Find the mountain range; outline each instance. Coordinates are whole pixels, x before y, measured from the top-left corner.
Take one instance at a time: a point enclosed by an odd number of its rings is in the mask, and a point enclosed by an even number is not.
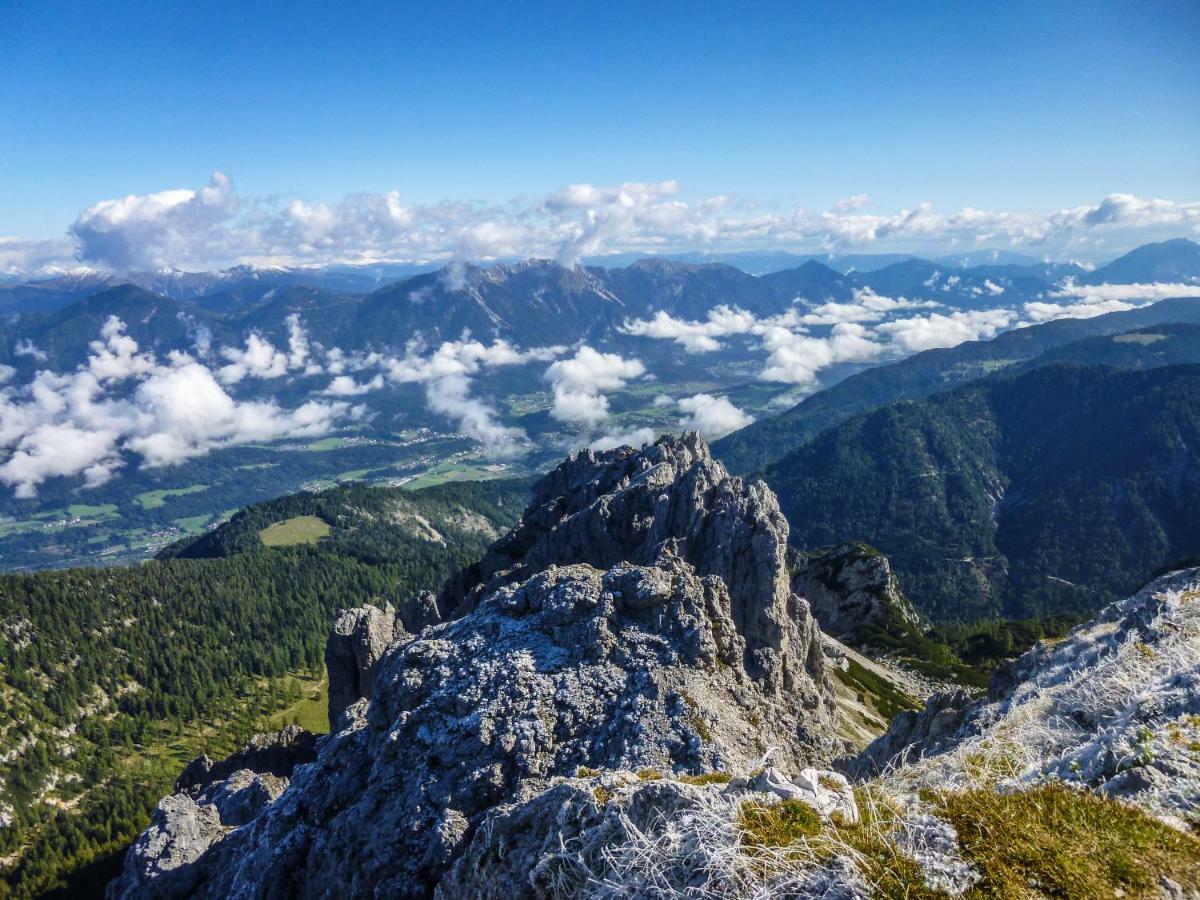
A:
[[[659,308],[674,312],[707,311],[697,278],[711,291],[732,290],[717,301],[757,311],[777,309],[781,295],[785,304],[795,298],[790,286],[797,276],[770,278],[802,269],[809,273],[801,280],[811,288],[807,299],[833,299],[849,287],[868,287],[881,293],[936,297],[953,302],[975,298],[988,280],[1006,279],[1021,297],[1047,290],[1068,277],[1087,284],[1196,283],[1200,278],[1200,246],[1186,238],[1142,246],[1091,271],[1075,263],[1049,263],[1008,251],[977,251],[930,260],[897,254],[845,256],[778,254],[687,254],[669,258],[604,257],[586,268],[602,291],[612,291],[634,312]],[[566,279],[557,285],[546,284],[546,268],[561,268],[548,261],[505,261],[485,267],[454,263],[441,270],[436,264],[309,268],[240,266],[217,272],[160,271],[117,275],[88,271],[0,287],[0,313],[47,312],[106,289],[129,283],[150,292],[221,312],[242,309],[272,298],[289,287],[304,286],[329,295],[363,295],[408,283],[390,296],[408,296],[431,286],[430,272],[452,287],[469,283],[485,295],[536,285],[569,293],[592,293],[583,282]],[[668,296],[645,298],[646,286],[672,276],[693,284],[671,283],[671,291],[687,297],[677,304]],[[935,272],[956,278],[953,284],[926,285]],[[764,265],[754,261],[769,258],[778,264]],[[480,273],[496,269],[493,278]]]
[[[1181,327],[1159,332],[1163,338],[1128,338],[1114,341],[1108,337],[1160,325],[1200,325],[1200,302],[1190,298],[1167,300],[1146,307],[1081,319],[1063,319],[1003,333],[990,340],[965,342],[953,347],[928,350],[892,364],[862,371],[824,389],[783,412],[750,425],[714,443],[713,452],[738,474],[758,471],[831,426],[852,415],[902,398],[915,399],[973,380],[998,370],[1032,368],[1058,359],[1135,368],[1169,361],[1194,362],[1194,331]]]
[[[1069,351],[1029,371],[996,374],[924,399],[898,401],[836,424],[768,466],[762,475],[778,495],[797,547],[817,547],[848,539],[864,539],[887,555],[907,595],[920,611],[938,620],[970,620],[990,616],[1018,618],[1066,612],[1089,612],[1133,590],[1157,570],[1200,553],[1200,364],[1196,365],[1198,326],[1162,326],[1114,338],[1092,338],[1075,347],[1154,345],[1158,340],[1186,342],[1188,364],[1126,370],[1067,362]],[[1169,354],[1140,364],[1170,363],[1178,357]]]

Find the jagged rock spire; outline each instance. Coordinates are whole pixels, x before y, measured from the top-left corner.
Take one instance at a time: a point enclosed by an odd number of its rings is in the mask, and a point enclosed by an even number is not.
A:
[[[492,808],[530,795],[583,768],[637,770],[647,766],[679,772],[751,769],[770,747],[775,764],[794,770],[830,759],[843,749],[834,732],[832,692],[824,673],[818,632],[805,602],[791,593],[785,562],[787,526],[768,487],[729,476],[697,435],[662,439],[650,448],[577,453],[540,481],[522,522],[494,546],[480,564],[448,585],[439,598],[441,621],[410,634],[391,610],[355,610],[339,616],[328,650],[335,733],[322,741],[315,763],[295,769],[288,787],[250,822],[225,822],[206,799],[221,792],[210,784],[201,795],[165,800],[151,827],[131,852],[113,896],[260,896],[281,884],[297,896],[430,896]],[[171,852],[181,838],[190,842],[187,853]],[[427,597],[413,607],[430,612]]]

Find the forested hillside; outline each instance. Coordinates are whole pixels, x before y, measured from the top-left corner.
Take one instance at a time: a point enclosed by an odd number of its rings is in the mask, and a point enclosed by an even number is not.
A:
[[[817,393],[779,415],[763,419],[714,443],[713,451],[733,472],[746,473],[761,470],[829,427],[857,414],[897,400],[925,397],[1004,369],[1025,369],[1054,360],[1104,364],[1133,368],[1200,361],[1200,341],[1195,330],[1185,326],[1200,324],[1200,300],[1187,298],[1163,301],[1145,308],[1108,314],[1089,319],[1065,319],[1007,332],[989,341],[966,342],[952,348],[930,350],[886,366],[866,370]],[[1135,339],[1113,340],[1114,336],[1140,329],[1163,335],[1163,342],[1139,342]]]
[[[936,619],[966,621],[999,614],[1016,618],[1095,609],[1133,590],[1164,565],[1200,551],[1200,366],[1176,366],[1135,372],[1062,364],[1037,368],[1025,374],[994,376],[924,400],[899,402],[832,427],[767,469],[764,477],[778,495],[797,547],[816,547],[847,539],[867,540],[889,557],[904,589],[921,611]]]
[[[129,568],[78,569],[0,576],[0,769],[1,855],[6,863],[4,896],[32,896],[74,875],[73,889],[109,873],[105,861],[144,825],[151,808],[184,761],[202,751],[219,754],[268,721],[300,716],[310,726],[322,716],[322,653],[332,617],[341,607],[398,602],[421,589],[435,589],[455,570],[478,559],[495,536],[514,523],[525,505],[528,484],[516,480],[447,485],[412,492],[355,485],[258,504],[203,538],[164,554],[168,558]]]

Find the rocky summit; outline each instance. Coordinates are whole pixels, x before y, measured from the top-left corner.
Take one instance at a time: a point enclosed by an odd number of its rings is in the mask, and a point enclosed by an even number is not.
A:
[[[812,770],[847,749],[834,735],[833,693],[824,668],[820,635],[806,601],[791,590],[786,561],[787,525],[769,488],[730,476],[694,433],[647,447],[575,454],[537,483],[522,522],[436,596],[423,594],[397,609],[366,607],[341,614],[327,645],[332,732],[308,749],[292,734],[274,754],[262,738],[257,749],[271,771],[261,771],[250,751],[225,763],[194,763],[128,853],[123,874],[110,888],[110,897],[429,896],[466,896],[530,884],[527,872],[485,885],[470,879],[515,840],[497,836],[570,805],[584,803],[595,826],[625,816],[606,809],[613,790],[579,780],[605,771],[701,778],[707,773],[758,771],[758,790],[846,810],[854,805],[843,778]],[[654,815],[691,789],[657,788]],[[808,769],[807,782],[779,775]]]

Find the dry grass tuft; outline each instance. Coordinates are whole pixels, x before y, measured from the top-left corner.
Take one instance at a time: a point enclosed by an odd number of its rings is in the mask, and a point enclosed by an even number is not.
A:
[[[687,774],[679,776],[677,780],[683,783],[699,786],[717,784],[728,784],[732,779],[732,774],[721,772],[710,772],[693,775]]]
[[[973,896],[1090,898],[1120,896],[1140,898],[1160,897],[1159,876],[1168,875],[1188,889],[1200,889],[1200,839],[1176,830],[1132,806],[1058,784],[1051,784],[1011,794],[1000,794],[984,788],[939,796],[940,814],[956,827],[964,856],[980,870],[984,878],[976,887]]]

